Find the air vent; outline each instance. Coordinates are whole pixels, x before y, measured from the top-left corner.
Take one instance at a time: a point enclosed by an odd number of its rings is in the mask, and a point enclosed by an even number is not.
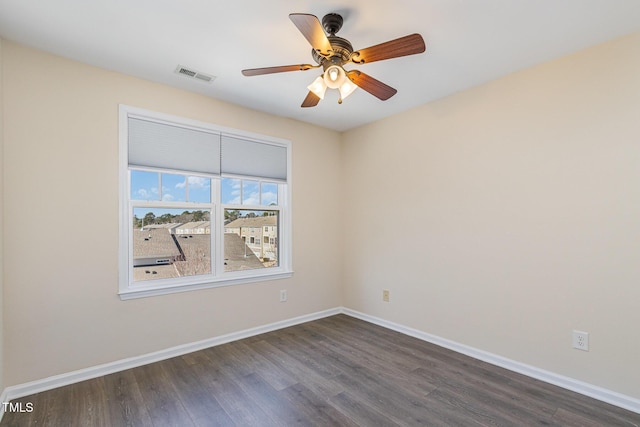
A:
[[[179,65],[178,66],[175,71],[178,74],[201,81],[207,83],[211,83],[215,78],[215,76],[200,72],[196,70],[192,69]]]
[[[197,74],[195,71],[179,66],[177,72],[180,74],[187,75],[185,76],[193,77]]]
[[[212,81],[214,77],[212,76],[201,73],[196,73],[195,78],[206,82],[208,83]]]

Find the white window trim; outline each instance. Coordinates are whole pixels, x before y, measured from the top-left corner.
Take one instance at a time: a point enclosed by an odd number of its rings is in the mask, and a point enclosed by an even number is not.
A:
[[[290,141],[220,126],[213,124],[146,110],[121,104],[119,110],[119,293],[120,300],[124,300],[218,287],[235,285],[287,278],[293,276],[292,255],[293,249],[292,245],[291,164],[291,145]],[[253,140],[263,143],[287,147],[287,182],[278,186],[278,206],[280,227],[279,234],[279,266],[261,270],[249,270],[230,272],[224,272],[224,209],[228,208],[249,210],[254,209],[268,210],[274,207],[237,205],[223,205],[220,201],[220,179],[212,179],[212,200],[213,210],[211,214],[212,254],[212,267],[222,271],[213,270],[211,275],[195,276],[166,280],[162,279],[134,283],[130,280],[132,273],[132,253],[130,233],[130,191],[128,153],[128,119],[131,116],[205,130],[213,133],[224,134]],[[253,179],[250,177],[241,177],[245,179]]]

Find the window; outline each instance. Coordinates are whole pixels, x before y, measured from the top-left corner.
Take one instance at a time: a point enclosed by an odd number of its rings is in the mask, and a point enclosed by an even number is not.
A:
[[[120,107],[120,297],[126,299],[291,276],[290,184],[290,146],[288,142],[125,106]]]

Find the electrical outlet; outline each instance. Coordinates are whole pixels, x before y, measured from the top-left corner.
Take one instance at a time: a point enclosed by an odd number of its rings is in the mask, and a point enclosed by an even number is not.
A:
[[[280,290],[280,302],[286,302],[287,300],[287,290]]]
[[[572,342],[573,348],[585,351],[589,351],[589,334],[586,332],[574,330],[572,334]]]
[[[389,290],[383,290],[383,294],[382,298],[384,302],[389,302],[390,300],[390,294]]]

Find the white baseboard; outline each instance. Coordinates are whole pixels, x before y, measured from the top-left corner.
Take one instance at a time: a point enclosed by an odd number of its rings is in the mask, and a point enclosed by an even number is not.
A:
[[[26,396],[109,374],[164,360],[196,351],[268,332],[342,313],[342,308],[335,308],[272,323],[196,342],[173,347],[163,350],[95,366],[25,383],[7,387],[1,394],[2,398],[1,402],[6,402]],[[0,422],[4,413],[4,405],[0,405]]]
[[[0,403],[7,402],[9,402],[10,399],[8,397],[7,389],[4,389],[0,395]],[[4,406],[3,404],[0,408],[0,423],[2,420],[2,418],[4,414]]]
[[[511,371],[519,373],[578,393],[640,414],[640,400],[609,390],[516,361],[455,342],[418,330],[343,307],[342,313],[431,343]]]
[[[640,400],[615,392],[512,360],[392,322],[343,307],[326,310],[204,340],[92,367],[8,387],[0,395],[0,402],[7,402],[11,400],[86,380],[156,362],[211,347],[272,331],[342,313],[449,349],[506,369],[555,385],[640,414]],[[4,404],[0,408],[0,422],[4,413]]]

